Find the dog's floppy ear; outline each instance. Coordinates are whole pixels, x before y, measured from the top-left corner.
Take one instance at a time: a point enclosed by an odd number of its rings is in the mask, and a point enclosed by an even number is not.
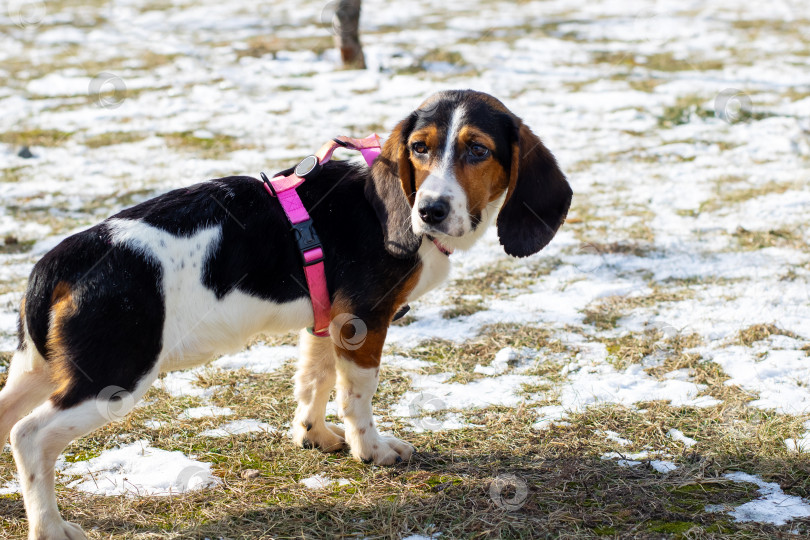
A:
[[[569,208],[572,196],[572,191],[564,175],[558,166],[554,157],[535,134],[517,117],[512,116],[514,139],[510,172],[510,180],[505,201],[497,218],[497,228],[500,241],[506,253],[518,257],[524,257],[536,253],[548,244],[564,221]]]
[[[411,221],[411,205],[408,200],[414,197],[412,188],[414,179],[407,142],[417,118],[414,113],[397,125],[383,146],[380,155],[373,164],[370,181],[365,185],[365,195],[373,207],[382,226],[384,235],[384,244],[387,251],[398,258],[405,258],[416,254],[422,239],[413,232]]]

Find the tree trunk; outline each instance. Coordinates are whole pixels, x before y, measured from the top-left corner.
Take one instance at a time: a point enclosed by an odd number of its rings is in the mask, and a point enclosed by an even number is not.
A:
[[[335,32],[335,43],[340,52],[344,67],[362,69],[366,67],[361,44],[359,38],[359,24],[361,5],[361,0],[339,0],[333,21]]]

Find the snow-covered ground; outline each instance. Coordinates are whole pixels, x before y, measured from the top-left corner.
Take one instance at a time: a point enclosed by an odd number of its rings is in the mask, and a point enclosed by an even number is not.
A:
[[[537,431],[596,405],[667,401],[673,406],[711,407],[724,401],[695,374],[695,366],[666,368],[677,339],[689,339],[686,353],[719,367],[729,385],[753,394],[749,407],[810,416],[810,25],[810,6],[793,0],[756,4],[727,0],[705,2],[590,0],[408,2],[364,1],[363,31],[367,71],[338,70],[322,1],[175,0],[159,4],[146,0],[77,3],[18,0],[0,12],[0,242],[0,352],[16,347],[16,312],[31,265],[63,237],[154,194],[216,176],[277,171],[337,134],[383,133],[433,91],[450,88],[473,88],[495,94],[540,135],[566,171],[575,194],[569,220],[548,248],[519,265],[507,262],[492,230],[470,252],[454,254],[453,280],[476,278],[502,263],[514,276],[495,295],[483,289],[473,297],[483,308],[468,316],[445,319],[441,313],[461,300],[450,286],[412,305],[413,323],[392,327],[388,341],[397,351],[383,362],[412,378],[410,389],[384,414],[408,419],[415,433],[468,427],[461,412],[494,405],[535,407]],[[158,495],[216,485],[208,463],[140,441],[61,468],[62,481],[71,488],[92,493]],[[463,343],[487,325],[504,322],[543,327],[567,347],[564,353],[506,348],[478,364],[473,381],[451,381],[455,373],[429,371],[430,363],[408,358],[408,351],[431,337]],[[219,388],[195,384],[199,372],[170,374],[156,384],[172,396],[193,398],[203,405],[185,410],[185,419],[228,416],[203,436],[224,437],[288,429],[233,414],[209,401]],[[726,511],[736,518],[780,525],[810,513],[807,502],[747,473],[734,473],[728,480],[757,483],[763,498]],[[274,373],[296,356],[296,347],[260,344],[213,362],[213,369]],[[640,360],[620,365],[612,343],[637,334],[654,342]],[[810,433],[797,432],[784,443],[792,452],[810,451]],[[531,373],[548,360],[561,365],[552,378]],[[313,477],[304,484],[316,490],[343,480]],[[673,428],[668,436],[688,446],[701,443]],[[747,341],[740,334],[758,325],[772,329]],[[650,462],[662,474],[676,469],[670,461]],[[522,384],[548,387],[526,395]],[[30,145],[31,159],[19,156],[22,144]]]

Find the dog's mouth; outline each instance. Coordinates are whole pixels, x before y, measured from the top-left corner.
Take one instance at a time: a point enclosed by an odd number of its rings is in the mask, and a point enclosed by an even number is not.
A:
[[[463,219],[459,217],[451,217],[439,224],[435,225],[429,224],[420,219],[415,220],[416,222],[413,227],[416,234],[422,234],[437,237],[459,238],[469,233]],[[471,230],[475,230],[474,226]]]

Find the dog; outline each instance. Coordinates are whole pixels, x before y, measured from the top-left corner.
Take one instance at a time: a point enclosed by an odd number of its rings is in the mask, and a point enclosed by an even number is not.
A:
[[[348,446],[354,459],[385,466],[410,459],[414,449],[409,443],[377,433],[370,404],[378,385],[380,360],[387,329],[401,308],[438,285],[448,276],[451,250],[470,248],[494,221],[502,248],[511,256],[526,257],[546,247],[566,218],[573,192],[551,153],[531,130],[496,98],[474,90],[444,91],[429,98],[395,127],[371,167],[333,160],[297,189],[322,243],[326,281],[331,301],[331,336],[321,337],[305,329],[313,325],[313,308],[299,254],[283,209],[254,177],[227,177],[174,190],[123,211],[86,230],[66,238],[35,265],[19,313],[19,339],[0,398],[0,449],[10,434],[32,540],[86,539],[81,527],[61,519],[54,491],[54,461],[69,443],[109,422],[103,411],[112,403],[130,410],[161,373],[197,366],[219,354],[239,350],[252,335],[300,330],[300,356],[295,377],[296,410],[291,433],[296,445],[330,451]],[[345,430],[325,421],[325,408],[334,385]],[[361,323],[335,324],[347,318]]]

